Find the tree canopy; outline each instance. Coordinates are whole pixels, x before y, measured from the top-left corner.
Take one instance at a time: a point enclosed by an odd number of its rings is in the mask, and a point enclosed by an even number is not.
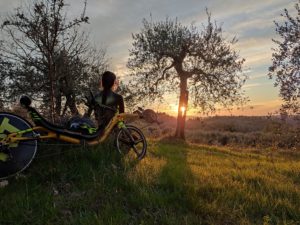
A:
[[[275,86],[279,86],[280,90],[280,95],[284,102],[282,106],[283,112],[296,113],[300,113],[300,15],[300,9],[299,5],[300,1],[298,1],[295,5],[296,12],[294,17],[286,8],[281,15],[284,19],[284,23],[274,22],[276,27],[276,32],[279,36],[281,40],[272,40],[277,46],[273,49],[272,60],[272,64],[269,69],[269,76],[271,79],[275,77]]]
[[[78,113],[76,105],[82,96],[82,93],[91,85],[91,81],[96,82],[108,64],[105,58],[105,52],[103,49],[97,50],[91,46],[88,40],[88,35],[78,28],[83,24],[88,23],[89,19],[85,14],[86,2],[84,2],[81,15],[72,19],[67,16],[67,6],[64,0],[36,0],[36,1],[18,9],[4,20],[2,24],[2,31],[6,38],[2,41],[6,44],[1,45],[0,50],[5,61],[11,63],[10,73],[7,92],[9,90],[11,99],[15,98],[23,94],[28,94],[34,99],[40,101],[44,107],[50,114],[53,120],[54,115],[59,116],[64,113],[69,109],[73,115]]]

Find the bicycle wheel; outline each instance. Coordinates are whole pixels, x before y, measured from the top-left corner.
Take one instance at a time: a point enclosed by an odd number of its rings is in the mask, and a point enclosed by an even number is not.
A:
[[[134,158],[136,158],[140,161],[146,154],[147,146],[147,142],[145,137],[141,130],[134,126],[130,125],[126,125],[126,128],[124,128],[120,129],[117,135],[116,142],[117,148],[120,153],[124,155],[129,155]]]
[[[0,113],[0,180],[14,175],[22,171],[28,167],[32,161],[36,153],[37,149],[37,140],[27,141],[21,141],[17,143],[14,143],[10,145],[3,145],[2,140],[7,137],[8,134],[17,132],[21,130],[25,130],[31,128],[31,124],[22,118],[13,114],[7,113]],[[33,131],[21,135],[19,136],[26,137],[33,137],[34,133]]]

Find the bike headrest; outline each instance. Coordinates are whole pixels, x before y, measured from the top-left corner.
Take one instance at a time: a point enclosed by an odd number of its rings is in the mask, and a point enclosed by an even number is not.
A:
[[[30,106],[31,102],[31,99],[27,96],[25,95],[20,98],[20,102],[21,106],[26,107],[24,108],[28,108]]]

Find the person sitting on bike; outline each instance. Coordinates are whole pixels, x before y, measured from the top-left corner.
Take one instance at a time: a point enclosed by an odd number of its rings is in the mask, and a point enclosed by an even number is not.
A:
[[[102,125],[106,126],[108,124],[115,114],[115,112],[124,113],[124,101],[122,96],[114,92],[118,86],[118,82],[115,74],[109,71],[107,71],[103,73],[100,85],[102,89],[96,96],[95,94],[95,105],[94,107],[95,117],[97,121],[99,126]],[[113,110],[101,107],[101,105],[104,105],[109,107],[113,109]]]

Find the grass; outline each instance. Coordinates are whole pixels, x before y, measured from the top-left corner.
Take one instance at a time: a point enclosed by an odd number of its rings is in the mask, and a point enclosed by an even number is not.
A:
[[[63,154],[47,157],[51,147],[40,151],[37,158],[23,176],[9,180],[9,185],[0,189],[0,224],[150,224],[300,224],[300,156],[289,157],[282,154],[272,155],[262,155],[194,145],[173,141],[149,142],[149,152],[145,159],[140,162],[129,161],[121,157],[112,150],[110,144],[94,149],[87,149],[77,148],[72,151],[55,148],[55,151]]]

